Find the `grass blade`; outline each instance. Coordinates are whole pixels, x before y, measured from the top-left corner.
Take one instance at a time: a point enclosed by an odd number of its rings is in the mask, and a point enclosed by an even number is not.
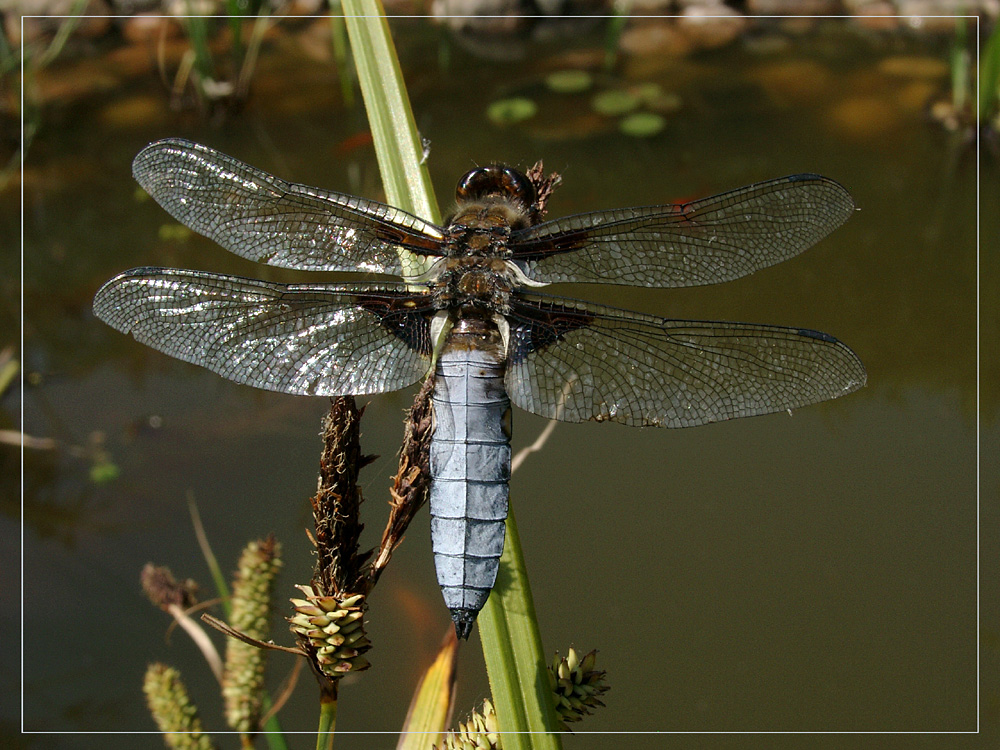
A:
[[[416,127],[395,50],[381,4],[376,0],[343,0],[347,30],[373,137],[376,154],[388,202],[436,223],[440,222],[440,213],[430,180],[423,153],[424,147]]]
[[[499,573],[493,590],[478,618],[481,639],[496,711],[502,732],[504,750],[533,749],[559,750],[561,743],[556,715],[531,594],[514,515],[511,510],[506,521],[506,535]]]
[[[979,62],[979,88],[977,104],[977,121],[980,125],[995,112],[1000,101],[1000,24],[996,24],[993,29],[981,53],[981,58]]]
[[[424,674],[413,697],[396,750],[429,750],[439,741],[451,718],[455,691],[458,642],[453,629],[449,628],[447,638],[434,661]]]

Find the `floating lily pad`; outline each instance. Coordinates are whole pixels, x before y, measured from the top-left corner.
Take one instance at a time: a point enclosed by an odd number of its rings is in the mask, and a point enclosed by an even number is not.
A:
[[[627,116],[620,121],[619,128],[622,133],[634,137],[646,137],[654,135],[662,131],[666,123],[666,119],[659,114],[644,112],[638,112]]]
[[[590,88],[593,83],[593,79],[591,75],[585,71],[581,70],[563,70],[550,73],[545,79],[545,83],[548,88],[559,93],[576,93],[584,91]]]
[[[492,102],[487,108],[487,116],[494,123],[498,125],[505,125],[517,123],[531,118],[537,113],[537,105],[531,100],[520,97],[513,97]]]
[[[89,472],[91,481],[97,484],[107,483],[116,480],[120,473],[119,467],[113,463],[105,461],[105,462],[96,463],[91,467]]]
[[[635,94],[624,90],[610,90],[597,93],[591,100],[591,105],[594,110],[606,116],[618,116],[634,110],[639,106],[640,100]]]
[[[646,82],[635,86],[633,90],[635,95],[644,103],[648,103],[656,100],[663,95],[663,90],[661,86],[654,82]]]

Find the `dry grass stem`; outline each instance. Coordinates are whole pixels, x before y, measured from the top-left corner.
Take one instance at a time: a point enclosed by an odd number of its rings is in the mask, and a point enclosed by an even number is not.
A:
[[[431,397],[433,389],[433,377],[429,377],[417,394],[407,417],[403,444],[400,454],[399,467],[394,479],[390,502],[390,515],[375,558],[368,571],[368,590],[373,587],[396,549],[402,541],[407,527],[427,499],[430,481],[429,468],[429,449],[433,426],[431,407]]]
[[[198,606],[196,597],[197,585],[191,578],[179,583],[168,567],[146,563],[140,575],[141,584],[144,592],[151,602],[172,616],[177,625],[185,631],[202,653],[215,677],[221,681],[223,673],[223,662],[214,644],[200,625],[190,615],[188,611]]]
[[[272,650],[287,652],[298,656],[302,656],[306,653],[299,648],[282,646],[269,641],[262,641],[251,637],[241,632],[236,630],[223,621],[209,614],[205,613],[200,617],[206,624],[226,635],[258,648]]]

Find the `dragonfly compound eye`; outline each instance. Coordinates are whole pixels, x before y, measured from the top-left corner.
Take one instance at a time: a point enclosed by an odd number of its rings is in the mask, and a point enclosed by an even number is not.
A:
[[[500,165],[491,165],[471,170],[460,179],[456,191],[456,196],[459,201],[474,201],[493,196],[517,202],[524,206],[531,206],[535,200],[535,190],[528,178],[517,170]]]

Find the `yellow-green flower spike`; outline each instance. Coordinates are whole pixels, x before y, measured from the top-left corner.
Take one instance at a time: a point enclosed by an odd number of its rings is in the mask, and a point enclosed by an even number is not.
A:
[[[214,750],[215,746],[203,730],[196,707],[191,703],[186,689],[177,670],[160,663],[155,663],[148,666],[145,676],[143,688],[149,709],[169,748],[180,750]]]
[[[553,690],[561,727],[568,731],[567,723],[579,721],[585,716],[591,714],[594,707],[604,705],[599,696],[610,689],[605,680],[605,671],[595,671],[596,650],[589,652],[581,660],[574,649],[570,648],[566,657],[561,657],[556,652],[549,674],[550,684]]]
[[[281,566],[280,545],[271,537],[248,544],[241,556],[233,586],[230,621],[232,628],[255,640],[266,641],[270,634],[271,600],[274,580]],[[225,701],[225,712],[228,725],[234,730],[245,733],[255,733],[258,728],[264,679],[265,650],[231,637],[227,642],[222,690]]]
[[[372,647],[364,632],[363,619],[366,604],[364,596],[359,594],[342,597],[318,595],[311,586],[298,585],[305,598],[291,600],[296,613],[288,621],[302,648],[313,660],[320,672],[333,679],[343,677],[346,673],[360,671],[368,668],[371,664],[361,655]]]
[[[491,702],[486,699],[481,710],[472,714],[466,722],[460,723],[458,730],[450,732],[443,737],[441,744],[435,746],[435,750],[500,750],[502,746],[496,714]]]
[[[598,697],[609,689],[604,678],[606,673],[594,669],[596,661],[596,650],[588,653],[581,660],[576,651],[570,647],[567,657],[561,657],[557,653],[548,672],[562,729],[569,731],[565,723],[578,721],[592,712],[592,708],[605,705]],[[436,750],[501,750],[502,744],[493,704],[487,700],[480,711],[472,714],[467,721],[460,724],[458,729],[445,735],[440,745],[435,746]]]

